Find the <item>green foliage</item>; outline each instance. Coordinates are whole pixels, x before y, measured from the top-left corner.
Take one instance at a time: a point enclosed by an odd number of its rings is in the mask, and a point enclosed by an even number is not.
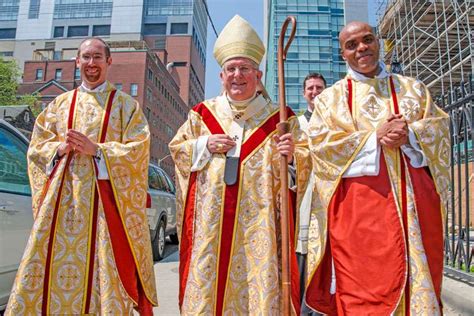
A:
[[[18,85],[19,71],[18,67],[14,61],[4,61],[0,58],[0,105],[13,105],[17,104],[17,100],[16,95]]]
[[[39,113],[36,104],[38,100],[38,97],[34,95],[23,95],[17,98],[17,91],[19,83],[20,73],[18,66],[15,61],[5,61],[0,57],[0,106],[15,105],[30,105],[33,112],[36,116]]]

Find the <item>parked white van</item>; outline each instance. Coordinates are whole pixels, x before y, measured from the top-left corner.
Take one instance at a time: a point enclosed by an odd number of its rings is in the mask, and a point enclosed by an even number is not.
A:
[[[29,236],[33,222],[31,203],[31,194],[27,171],[26,153],[28,148],[28,139],[15,128],[5,121],[0,119],[0,311],[5,309],[17,270]]]
[[[171,242],[177,244],[178,240],[176,226],[176,212],[175,187],[172,181],[164,170],[156,165],[150,164],[148,181],[149,187],[148,192],[151,197],[151,205],[147,210],[147,214],[149,223],[153,254],[154,260],[157,261],[163,259],[165,251],[165,239],[168,235],[171,241]]]
[[[31,204],[31,194],[27,170],[27,160],[26,155],[29,142],[27,138],[13,126],[0,118],[0,311],[5,310],[13,284],[33,223],[33,218]],[[152,244],[154,261],[160,261],[165,255],[165,242],[168,235],[172,243],[178,243],[176,222],[175,186],[164,170],[157,166],[149,165],[149,187],[148,191],[151,204],[147,209],[147,214]]]

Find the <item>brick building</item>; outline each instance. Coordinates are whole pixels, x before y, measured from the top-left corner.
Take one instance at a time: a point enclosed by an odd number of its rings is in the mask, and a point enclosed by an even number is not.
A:
[[[78,45],[86,37],[99,36],[111,44],[114,51],[114,62],[109,77],[112,82],[121,84],[124,91],[137,90],[136,98],[144,105],[144,110],[149,112],[152,128],[157,140],[152,139],[152,157],[155,162],[162,161],[163,166],[172,162],[166,158],[169,152],[163,143],[170,138],[169,134],[176,131],[190,107],[204,99],[207,28],[206,0],[99,0],[95,1],[85,0],[64,1],[52,0],[33,1],[7,1],[0,6],[0,56],[6,60],[15,59],[24,73],[24,82],[20,89],[20,93],[40,92],[45,103],[56,95],[72,88],[80,81],[72,60],[76,55]],[[148,79],[150,67],[152,79]],[[141,51],[140,57],[133,52]]]
[[[169,153],[167,145],[176,132],[178,127],[185,121],[189,109],[180,96],[180,89],[172,66],[166,67],[156,54],[149,50],[144,42],[123,42],[122,48],[119,42],[112,43],[112,63],[108,73],[108,79],[119,89],[133,96],[141,105],[149,123],[152,142],[150,152],[152,162],[157,163],[162,158],[161,165],[170,175],[174,174],[172,159],[163,159]],[[40,99],[45,105],[54,99],[57,95],[75,88],[81,83],[79,70],[76,66],[74,60],[46,61],[27,61],[24,65],[23,83],[19,86],[19,94],[39,93]]]

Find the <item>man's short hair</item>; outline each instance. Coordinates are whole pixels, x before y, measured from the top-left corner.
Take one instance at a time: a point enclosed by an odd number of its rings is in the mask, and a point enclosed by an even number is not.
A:
[[[111,55],[110,47],[102,38],[98,37],[89,37],[81,41],[81,42],[78,48],[77,55],[79,58],[80,54],[82,45],[87,41],[89,41],[96,40],[100,42],[104,45],[106,57],[109,58]]]
[[[323,75],[318,73],[309,73],[305,78],[303,84],[303,89],[307,88],[306,87],[306,82],[310,79],[319,79],[323,81],[325,88],[327,85],[327,84],[325,79]]]

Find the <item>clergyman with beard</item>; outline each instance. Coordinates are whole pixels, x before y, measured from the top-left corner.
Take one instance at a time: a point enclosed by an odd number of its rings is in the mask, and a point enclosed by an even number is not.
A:
[[[146,213],[146,199],[150,136],[147,122],[138,103],[132,97],[118,90],[106,80],[107,72],[112,62],[110,49],[101,38],[88,38],[80,44],[76,61],[82,77],[82,86],[56,97],[37,118],[28,153],[28,169],[32,191],[34,226],[17,274],[5,315],[94,314],[131,315],[134,308],[142,315],[152,315],[152,307],[157,304],[153,265]]]

